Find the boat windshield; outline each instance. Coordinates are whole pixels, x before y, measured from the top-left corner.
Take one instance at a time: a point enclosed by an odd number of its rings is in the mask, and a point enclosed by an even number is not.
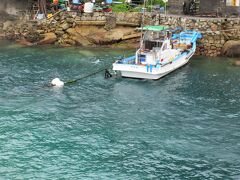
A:
[[[156,32],[152,31],[148,31],[144,33],[143,41],[144,49],[149,50],[153,49],[153,47],[160,48],[161,48],[165,36],[163,32]]]
[[[147,50],[152,50],[154,48],[161,48],[163,42],[157,41],[159,42],[155,41],[144,41],[144,49]]]

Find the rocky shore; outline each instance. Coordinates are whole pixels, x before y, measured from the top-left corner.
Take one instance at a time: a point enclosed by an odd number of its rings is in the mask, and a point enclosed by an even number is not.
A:
[[[0,22],[0,38],[3,38],[16,41],[21,44],[31,46],[35,45],[54,44],[65,47],[66,46],[119,46],[128,48],[131,47],[137,47],[139,43],[140,32],[135,29],[141,25],[141,13],[103,13],[97,12],[93,14],[79,14],[75,12],[62,12],[57,15],[47,20],[35,21],[24,21],[20,20]],[[232,57],[240,57],[240,18],[231,19],[217,18],[204,18],[181,16],[153,14],[146,13],[145,24],[156,25],[167,25],[173,28],[180,27],[184,29],[194,29],[199,31],[203,34],[203,38],[198,42],[197,54],[212,57],[224,55]]]
[[[140,17],[136,18],[137,14],[130,14],[126,16],[118,16],[117,18],[115,14],[103,13],[85,14],[79,15],[74,12],[62,12],[53,18],[47,20],[37,21],[28,21],[24,22],[20,21],[5,21],[4,23],[0,23],[0,31],[1,37],[7,39],[16,41],[21,44],[30,46],[35,45],[54,44],[62,46],[92,46],[113,45],[117,44],[121,46],[123,44],[128,47],[135,47],[138,43],[140,33],[136,31],[136,27],[140,24]],[[129,21],[124,22],[126,17]]]

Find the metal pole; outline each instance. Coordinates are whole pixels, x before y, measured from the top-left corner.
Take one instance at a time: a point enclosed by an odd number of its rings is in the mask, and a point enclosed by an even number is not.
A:
[[[142,17],[141,28],[141,32],[140,47],[140,51],[142,49],[143,43],[143,30],[145,18],[145,13],[146,1],[148,0],[144,0],[144,6],[142,10],[143,10],[142,13]],[[138,61],[138,51],[136,53],[135,62],[137,65]]]
[[[165,15],[167,15],[167,8],[166,10],[167,6],[167,1],[166,0],[164,1],[165,3]]]
[[[144,5],[142,14],[142,18],[141,29],[141,43],[140,48],[142,48],[143,42],[143,30],[145,18],[145,13],[146,7],[145,9],[146,5],[146,0],[144,0]]]

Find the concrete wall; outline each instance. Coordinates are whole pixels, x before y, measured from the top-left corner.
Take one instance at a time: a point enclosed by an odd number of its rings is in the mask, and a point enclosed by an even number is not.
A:
[[[202,14],[212,13],[214,12],[219,14],[217,15],[223,15],[221,16],[230,15],[239,15],[240,17],[240,1],[239,3],[238,1],[236,6],[232,6],[232,5],[228,3],[228,0],[200,0],[200,4],[199,13]],[[183,2],[189,0],[168,0],[169,8],[169,13],[174,14],[183,14]]]
[[[1,0],[0,5],[0,12],[2,12],[2,14],[7,13],[5,14],[14,15],[18,15],[18,11],[21,10],[26,10],[27,8],[28,0]]]
[[[222,0],[200,0],[200,13],[206,13],[213,12],[217,12],[217,11],[221,6],[221,4]],[[168,1],[169,5],[169,12],[175,14],[182,14],[183,12],[183,3],[189,0],[170,0]]]
[[[200,0],[200,13],[206,13],[217,12],[219,8],[220,11],[221,5],[221,0],[209,0],[211,1],[207,0]]]
[[[169,10],[170,13],[175,14],[182,14],[183,12],[183,4],[185,0],[168,0]]]
[[[240,16],[240,6],[227,6],[226,9],[226,14],[229,15],[236,15]]]

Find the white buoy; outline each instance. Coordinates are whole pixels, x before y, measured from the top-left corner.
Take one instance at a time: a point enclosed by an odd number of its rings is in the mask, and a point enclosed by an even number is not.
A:
[[[93,13],[94,4],[90,2],[86,2],[84,5],[84,13]]]
[[[52,86],[60,87],[64,86],[64,82],[59,79],[60,78],[56,78],[52,80],[51,83]]]

